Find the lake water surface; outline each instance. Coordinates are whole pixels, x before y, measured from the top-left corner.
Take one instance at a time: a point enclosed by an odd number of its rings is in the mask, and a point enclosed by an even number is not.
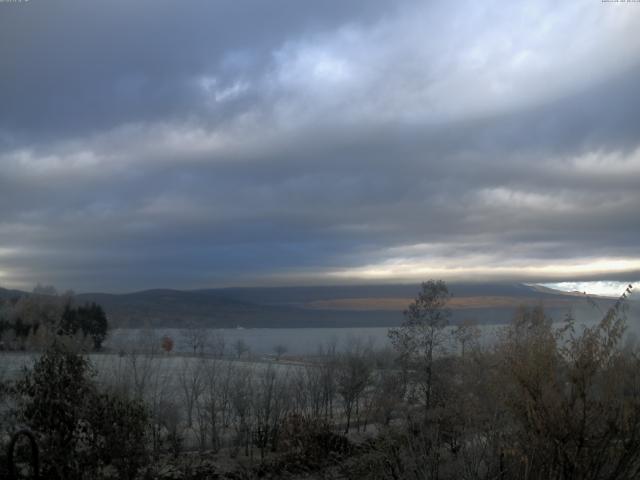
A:
[[[250,349],[251,353],[259,355],[273,354],[278,345],[285,346],[287,354],[296,355],[316,354],[320,347],[335,345],[338,350],[343,350],[355,341],[370,345],[377,349],[390,346],[388,335],[389,328],[383,327],[356,327],[354,328],[266,328],[244,329],[208,329],[189,332],[183,329],[117,329],[111,332],[104,346],[115,350],[134,347],[138,344],[144,346],[154,342],[159,345],[163,336],[169,336],[174,342],[174,352],[188,353],[192,347],[191,337],[195,334],[200,334],[205,345],[205,352],[213,352],[215,342],[223,338],[226,354],[232,354],[235,344],[241,339]],[[489,325],[479,327],[482,334],[482,341],[489,341],[494,337],[498,326]]]

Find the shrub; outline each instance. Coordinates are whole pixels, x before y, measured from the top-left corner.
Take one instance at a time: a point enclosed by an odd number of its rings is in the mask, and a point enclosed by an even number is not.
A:
[[[107,467],[116,470],[120,478],[132,478],[146,458],[144,437],[147,424],[147,414],[140,403],[98,393],[92,379],[94,373],[86,359],[70,350],[59,342],[55,342],[39,359],[17,384],[18,412],[21,421],[36,433],[42,452],[42,473],[44,478],[69,480],[98,477],[99,473]]]

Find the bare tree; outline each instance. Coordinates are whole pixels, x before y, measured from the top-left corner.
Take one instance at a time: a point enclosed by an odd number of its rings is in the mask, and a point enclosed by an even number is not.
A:
[[[334,412],[334,399],[336,396],[337,383],[336,382],[336,367],[338,362],[337,345],[337,339],[335,337],[325,345],[318,346],[318,362],[321,373],[320,379],[322,387],[322,401],[325,419],[333,418]]]
[[[451,296],[445,283],[441,280],[437,281],[431,280],[422,284],[419,294],[404,313],[405,319],[401,327],[389,330],[389,336],[393,345],[400,353],[401,363],[407,369],[411,363],[416,362],[419,375],[419,382],[422,388],[425,407],[428,412],[432,405],[434,372],[433,373],[434,356],[438,350],[445,347],[447,339],[443,329],[448,325],[450,313],[446,306]]]
[[[209,344],[208,346],[214,358],[223,358],[225,354],[225,350],[226,344],[225,338],[222,332],[214,331],[213,334],[208,337]]]
[[[135,398],[142,400],[146,394],[157,373],[158,363],[156,358],[160,352],[161,344],[154,330],[146,328],[140,331],[135,339],[129,343],[125,349],[130,377],[131,386]]]
[[[204,367],[203,362],[195,359],[183,358],[179,358],[180,364],[178,368],[177,380],[181,391],[187,416],[187,425],[189,428],[193,426],[193,416],[194,410],[204,389]]]
[[[279,345],[274,346],[274,352],[276,355],[276,360],[279,361],[284,354],[287,353],[288,349],[285,345],[281,344],[277,344]]]
[[[238,370],[238,373],[231,379],[230,388],[230,404],[232,415],[232,424],[235,431],[235,435],[232,453],[234,457],[239,451],[243,446],[245,450],[245,456],[249,456],[250,440],[250,434],[252,419],[252,405],[253,377],[251,370],[247,369]]]
[[[379,370],[376,378],[373,392],[374,412],[377,421],[384,426],[388,426],[392,420],[394,412],[401,406],[403,398],[402,395],[402,379],[395,370],[388,368],[384,368]]]
[[[339,357],[336,374],[337,376],[337,390],[342,399],[346,424],[344,433],[348,433],[350,429],[352,416],[355,409],[356,417],[359,413],[360,400],[363,393],[370,382],[372,371],[372,365],[366,350],[362,349],[359,344],[355,344],[346,352]]]
[[[255,421],[254,441],[260,450],[261,459],[264,459],[265,450],[270,443],[273,451],[276,449],[280,424],[287,412],[289,404],[287,379],[283,376],[278,374],[278,371],[271,365],[270,365],[260,373],[258,383],[253,393],[253,409]]]
[[[241,357],[249,352],[249,347],[243,339],[237,339],[233,346],[236,353],[238,359],[243,358]]]
[[[179,430],[181,417],[176,396],[175,380],[171,363],[174,359],[163,356],[152,356],[148,353],[144,355],[150,358],[151,366],[149,377],[144,385],[144,399],[152,416],[152,443],[156,455],[167,441],[174,454],[179,452],[182,442],[182,436]]]
[[[193,324],[191,324],[181,331],[181,335],[185,344],[189,347],[190,351],[193,355],[203,355],[205,351],[205,347],[209,344],[209,333],[207,329],[199,327]]]
[[[224,425],[223,418],[224,417],[225,399],[228,395],[228,389],[222,380],[223,374],[223,364],[219,360],[215,359],[205,363],[204,368],[204,387],[201,402],[198,403],[200,423],[200,428],[209,434],[211,447],[214,451],[218,451],[221,445],[221,430]]]
[[[472,347],[476,345],[481,335],[480,330],[475,322],[466,318],[462,323],[455,328],[452,332],[453,337],[460,346],[461,356],[464,357],[467,349],[470,345]]]
[[[296,393],[296,403],[297,411],[302,414],[308,413],[313,418],[321,418],[325,410],[325,399],[324,370],[321,365],[314,363],[305,366],[304,368],[297,371],[292,384]]]

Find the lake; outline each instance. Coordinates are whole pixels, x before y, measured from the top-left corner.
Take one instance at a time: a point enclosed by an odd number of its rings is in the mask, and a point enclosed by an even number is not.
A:
[[[389,330],[385,327],[356,327],[352,328],[266,328],[244,329],[206,329],[189,331],[184,329],[167,328],[163,329],[116,329],[110,332],[108,339],[105,343],[105,347],[115,350],[131,348],[137,345],[146,346],[154,343],[159,346],[163,336],[169,336],[174,342],[173,350],[180,353],[192,352],[192,336],[200,334],[205,345],[205,353],[211,353],[216,339],[223,338],[226,354],[232,354],[236,343],[240,340],[248,346],[252,354],[261,355],[273,354],[276,347],[280,345],[286,347],[286,353],[292,355],[311,355],[317,353],[320,346],[336,345],[337,350],[343,350],[354,342],[359,341],[378,349],[391,346],[387,335]],[[494,337],[499,326],[493,325],[479,326],[483,341],[488,341]]]

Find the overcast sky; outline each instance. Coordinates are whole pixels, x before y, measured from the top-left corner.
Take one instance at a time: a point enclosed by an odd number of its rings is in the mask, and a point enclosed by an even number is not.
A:
[[[275,1],[120,0],[100,1],[32,0],[0,3],[0,287],[31,288],[37,281],[79,291],[123,291],[159,287],[187,288],[235,285],[283,285],[425,280],[431,278],[541,282],[636,281],[640,273],[640,3],[602,3],[598,0],[445,2],[361,0]]]

